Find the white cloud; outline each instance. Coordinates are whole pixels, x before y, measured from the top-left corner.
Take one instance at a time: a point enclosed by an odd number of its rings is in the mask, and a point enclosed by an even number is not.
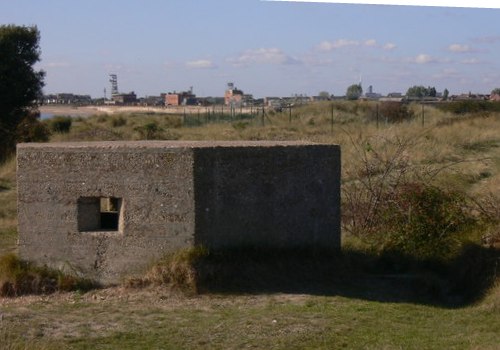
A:
[[[298,60],[288,55],[278,48],[259,48],[257,49],[250,49],[243,52],[236,58],[229,58],[228,61],[234,65],[239,66],[243,66],[251,64],[289,64],[298,63]]]
[[[396,44],[392,43],[386,43],[382,48],[385,50],[392,50],[396,48],[397,46]]]
[[[190,61],[186,62],[186,67],[190,68],[191,69],[211,69],[216,68],[216,66],[212,61],[203,59],[198,60]]]
[[[470,52],[473,50],[467,45],[457,44],[453,44],[449,46],[448,49],[450,52],[459,53],[465,53]]]
[[[333,41],[324,41],[320,43],[317,47],[319,51],[327,52],[331,51],[335,49],[338,49],[346,47],[359,46],[359,42],[357,41],[345,39],[338,39],[338,40],[331,42]]]
[[[357,40],[343,39],[339,39],[334,41],[323,41],[318,45],[316,46],[316,50],[322,52],[328,52],[339,49],[350,47],[380,47],[387,50],[391,50],[397,47],[392,43],[388,43],[384,45],[379,45],[375,39],[367,39],[359,41]]]
[[[451,63],[452,61],[448,58],[440,58],[436,57],[426,54],[420,54],[414,57],[403,59],[403,62],[407,62],[419,64],[427,64],[442,63],[440,64],[447,63]]]
[[[415,63],[420,64],[424,64],[433,63],[437,62],[437,60],[431,56],[427,54],[418,54],[413,60]]]

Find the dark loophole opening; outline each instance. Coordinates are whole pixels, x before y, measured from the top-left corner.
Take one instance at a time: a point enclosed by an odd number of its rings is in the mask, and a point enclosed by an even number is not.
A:
[[[105,230],[114,230],[114,231],[118,230],[119,224],[119,215],[120,199],[113,197],[101,197],[100,200],[100,229]]]
[[[78,228],[80,232],[93,231],[120,231],[121,223],[122,199],[114,197],[82,197],[78,199]]]

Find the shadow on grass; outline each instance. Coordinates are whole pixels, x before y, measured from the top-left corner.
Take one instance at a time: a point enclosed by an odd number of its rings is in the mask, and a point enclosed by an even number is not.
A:
[[[335,295],[384,302],[405,302],[425,304],[447,307],[460,307],[468,305],[482,298],[500,276],[500,251],[475,245],[465,246],[461,254],[451,261],[422,261],[393,253],[378,256],[356,251],[333,252],[312,250],[272,251],[262,251],[262,249],[244,249],[210,253],[194,263],[197,276],[197,290],[201,293],[246,294],[275,293],[300,293],[330,296]]]

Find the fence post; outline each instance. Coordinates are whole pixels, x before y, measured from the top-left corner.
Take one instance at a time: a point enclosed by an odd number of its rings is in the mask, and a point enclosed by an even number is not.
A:
[[[424,108],[424,104],[422,101],[422,127],[426,126],[425,125],[425,113]]]
[[[333,132],[334,126],[334,106],[332,102],[331,109],[331,132]]]

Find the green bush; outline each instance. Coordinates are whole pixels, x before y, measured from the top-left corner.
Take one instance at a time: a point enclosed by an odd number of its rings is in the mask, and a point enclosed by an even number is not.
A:
[[[457,253],[463,242],[463,237],[474,221],[472,214],[466,209],[466,200],[461,194],[418,183],[403,185],[396,191],[386,196],[377,210],[378,219],[375,223],[377,230],[375,241],[383,251],[395,252],[421,259],[440,259],[450,257]]]
[[[68,116],[56,116],[48,121],[51,131],[57,133],[67,133],[70,131],[72,124],[72,118]]]

